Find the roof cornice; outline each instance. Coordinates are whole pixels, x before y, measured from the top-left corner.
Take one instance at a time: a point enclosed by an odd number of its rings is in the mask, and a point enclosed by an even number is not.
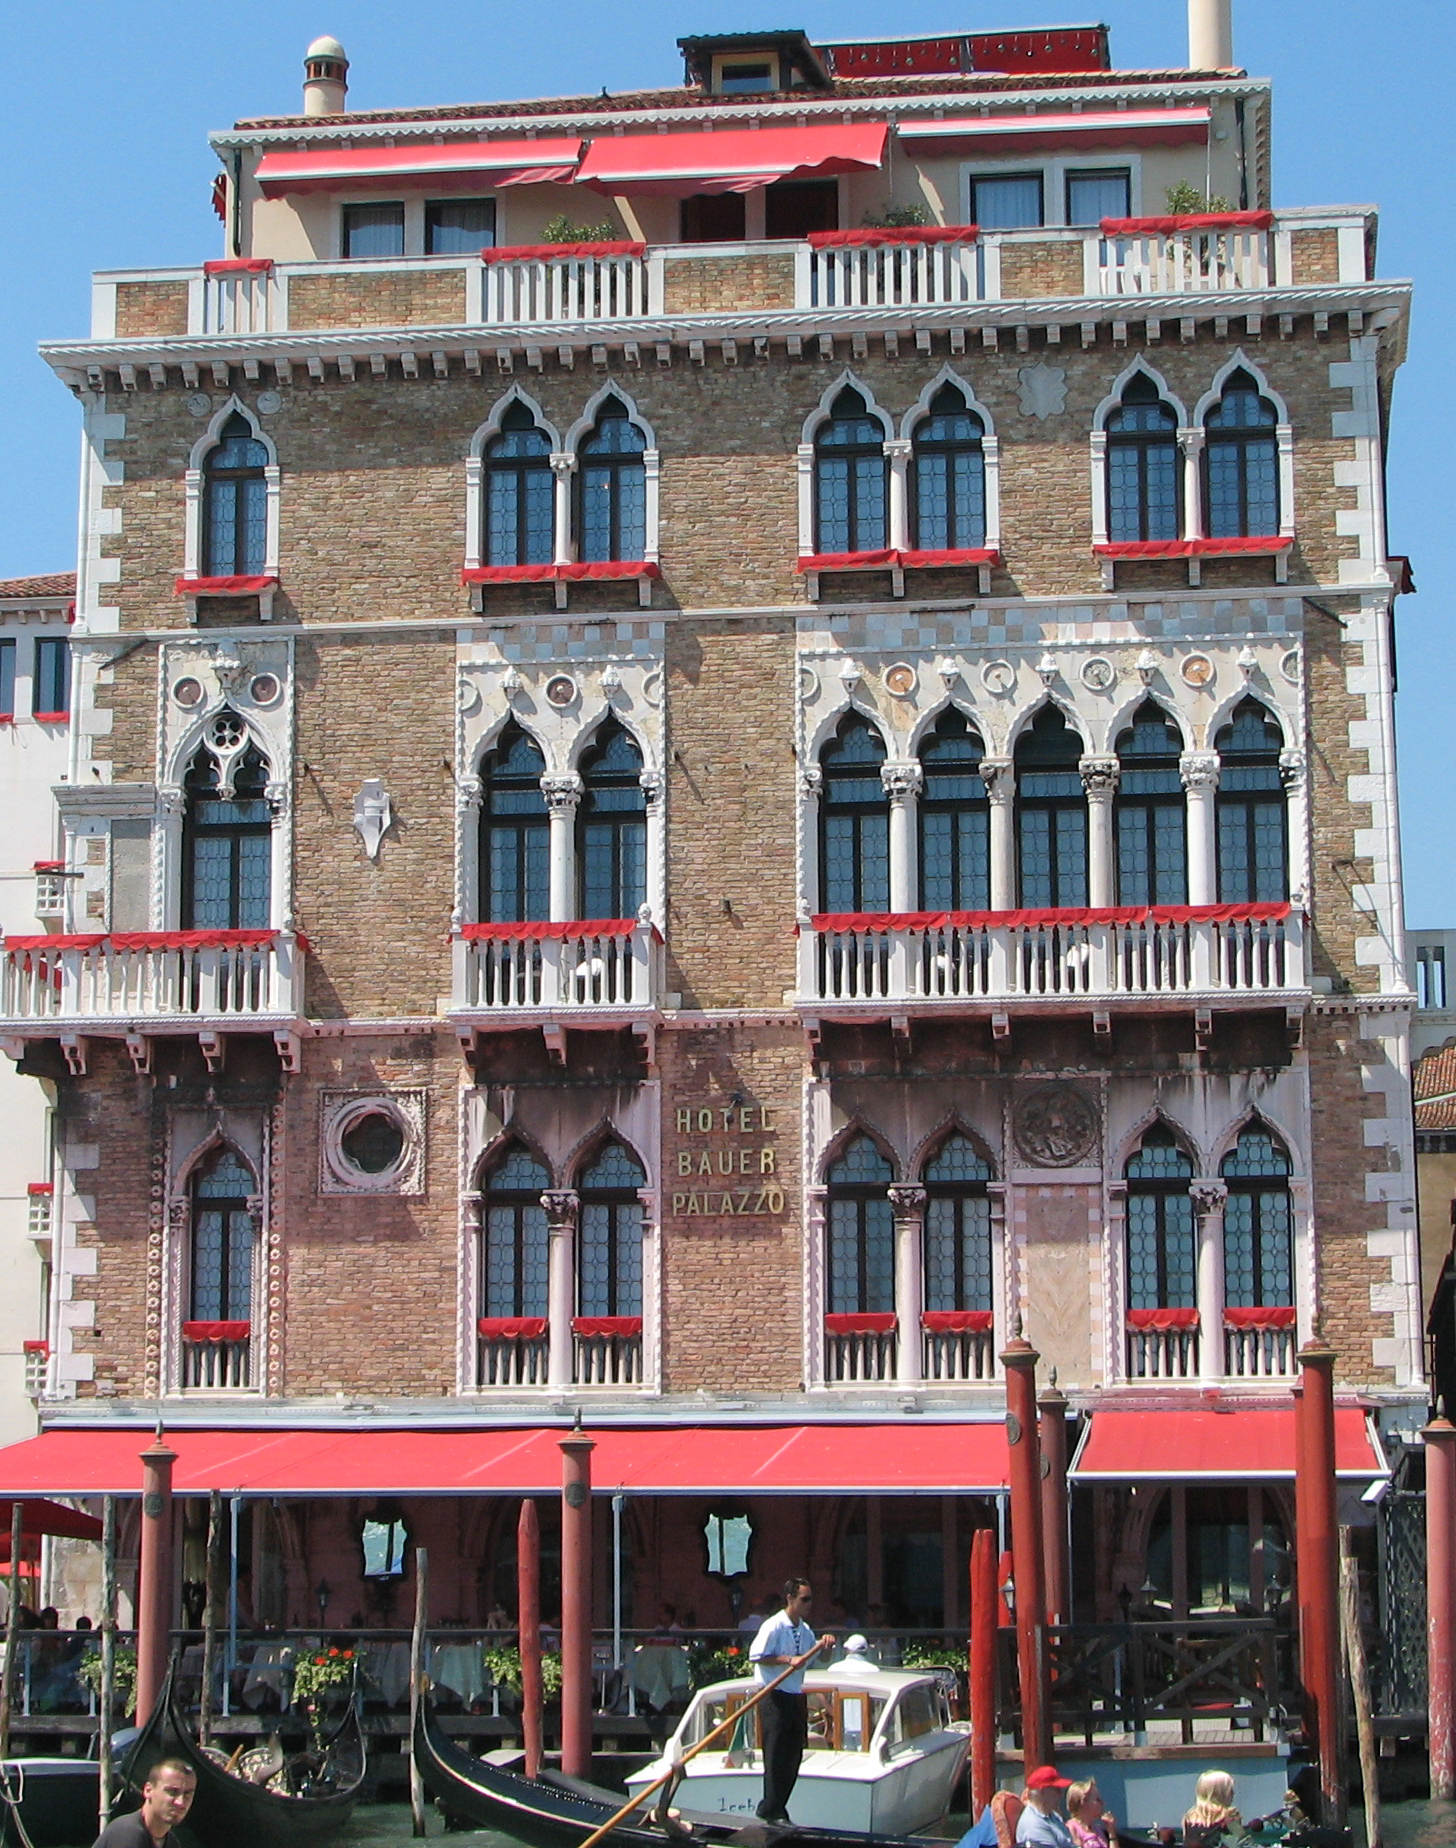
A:
[[[479,139],[483,130],[493,127],[518,138],[526,126],[544,132],[608,133],[638,127],[726,125],[745,126],[820,117],[871,116],[897,122],[948,111],[1026,112],[1031,101],[1040,108],[1086,106],[1091,97],[1100,109],[1162,98],[1260,98],[1269,95],[1269,79],[1197,79],[1180,83],[1163,74],[1144,81],[1096,88],[1078,86],[1017,91],[941,90],[925,94],[836,94],[830,97],[738,98],[675,107],[645,104],[637,109],[549,111],[543,113],[428,117],[423,119],[356,117],[315,123],[303,118],[286,124],[213,131],[208,142],[218,154],[271,145],[435,139],[453,137]]]

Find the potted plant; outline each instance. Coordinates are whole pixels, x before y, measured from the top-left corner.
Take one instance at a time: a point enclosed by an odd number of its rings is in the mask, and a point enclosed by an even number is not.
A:
[[[323,1711],[328,1693],[351,1683],[355,1673],[356,1661],[353,1649],[330,1647],[326,1649],[295,1651],[292,1660],[292,1701],[307,1717],[315,1750],[321,1752],[323,1743]]]
[[[114,1648],[113,1669],[113,1685],[117,1716],[133,1717],[137,1677],[137,1657],[135,1647],[118,1643]],[[98,1644],[87,1650],[76,1669],[78,1679],[99,1698],[101,1683],[101,1652]]]

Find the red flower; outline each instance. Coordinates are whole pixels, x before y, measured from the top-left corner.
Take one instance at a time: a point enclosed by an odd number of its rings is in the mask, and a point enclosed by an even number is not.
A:
[[[337,1657],[339,1653],[338,1649],[335,1647],[329,1648],[328,1655],[331,1657]]]
[[[730,1656],[737,1656],[740,1652],[739,1648],[730,1645],[726,1652]]]

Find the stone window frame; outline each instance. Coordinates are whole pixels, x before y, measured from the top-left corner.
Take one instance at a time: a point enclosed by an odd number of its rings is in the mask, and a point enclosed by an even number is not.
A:
[[[324,1090],[319,1095],[319,1152],[318,1193],[325,1195],[419,1198],[426,1193],[426,1150],[428,1095],[424,1089],[374,1088],[359,1090]],[[343,1137],[371,1115],[384,1115],[402,1132],[403,1144],[400,1156],[386,1169],[374,1175],[354,1165],[343,1149]]]
[[[825,389],[801,427],[800,440],[796,450],[797,474],[798,556],[813,557],[817,550],[816,521],[816,438],[821,427],[832,419],[832,405],[842,391],[849,388],[863,397],[869,417],[881,425],[888,467],[887,518],[887,544],[896,545],[894,514],[897,477],[900,485],[900,531],[905,532],[904,496],[905,462],[909,450],[900,458],[898,478],[896,471],[896,442],[893,418],[879,403],[871,386],[847,366]]]
[[[999,157],[970,158],[959,162],[958,195],[961,223],[975,222],[971,215],[972,180],[979,177],[994,178],[1036,171],[1041,175],[1043,191],[1043,224],[1018,229],[1028,234],[1060,229],[1079,229],[1092,233],[1097,227],[1068,227],[1065,216],[1067,171],[1081,172],[1103,167],[1129,171],[1129,200],[1131,217],[1143,214],[1143,156],[1138,149],[1109,150],[1070,150],[1064,154],[1038,156],[1015,152]],[[985,235],[1001,237],[1014,232],[991,231]]]
[[[575,562],[579,551],[574,483],[580,464],[580,444],[594,431],[602,406],[613,397],[625,406],[628,421],[641,432],[646,442],[642,455],[644,474],[644,535],[642,562],[656,565],[660,559],[660,449],[654,428],[639,409],[633,396],[620,381],[609,378],[587,401],[581,414],[565,432],[556,483],[557,501],[557,543],[559,563]],[[557,469],[557,457],[553,454],[552,466]]]
[[[184,477],[184,579],[201,577],[206,458],[222,442],[222,430],[233,415],[241,416],[248,425],[253,438],[267,451],[268,460],[264,470],[266,501],[265,551],[261,576],[277,577],[280,572],[281,472],[276,445],[263,429],[256,413],[235,393],[212,415],[206,430],[193,445]]]
[[[1109,544],[1108,421],[1121,407],[1126,388],[1139,376],[1147,378],[1157,390],[1160,400],[1175,412],[1176,427],[1173,433],[1179,456],[1178,500],[1179,539],[1201,536],[1201,500],[1199,471],[1195,463],[1195,432],[1187,407],[1164,376],[1139,353],[1116,377],[1109,392],[1095,409],[1089,439],[1092,501],[1092,538],[1094,546]]]
[[[911,540],[909,479],[916,428],[931,415],[931,402],[942,387],[950,385],[964,395],[967,410],[982,423],[981,449],[983,465],[984,531],[982,548],[999,553],[1001,538],[1000,475],[1000,442],[990,409],[979,400],[970,381],[947,362],[927,383],[913,405],[906,411],[900,423],[899,441],[890,446],[890,546],[909,550]]]
[[[465,532],[464,569],[480,569],[485,563],[485,504],[486,448],[501,432],[505,415],[515,403],[525,408],[551,444],[550,465],[553,477],[553,564],[570,563],[570,488],[575,459],[556,428],[535,398],[514,384],[494,403],[487,418],[471,436],[465,462]]]
[[[1255,381],[1260,394],[1274,406],[1278,420],[1274,429],[1277,455],[1279,510],[1279,538],[1292,542],[1296,532],[1294,447],[1291,416],[1286,399],[1272,386],[1263,368],[1239,347],[1216,371],[1209,389],[1196,401],[1191,414],[1192,421],[1186,452],[1195,476],[1195,491],[1189,537],[1205,537],[1204,455],[1207,435],[1206,417],[1221,399],[1229,379],[1241,370]]]
[[[270,1369],[271,1273],[276,1254],[270,1206],[272,1195],[272,1127],[271,1112],[223,1110],[209,1129],[185,1147],[180,1147],[177,1121],[169,1121],[164,1171],[171,1176],[153,1222],[153,1241],[160,1261],[151,1269],[146,1318],[157,1330],[156,1388],[164,1397],[181,1394],[183,1365],[182,1324],[188,1317],[194,1209],[192,1180],[223,1148],[231,1148],[254,1175],[258,1191],[248,1199],[255,1223],[251,1304],[248,1397],[265,1397]]]

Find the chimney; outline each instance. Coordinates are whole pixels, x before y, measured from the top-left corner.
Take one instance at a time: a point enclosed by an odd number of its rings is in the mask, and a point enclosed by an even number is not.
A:
[[[1189,40],[1189,69],[1202,71],[1223,70],[1233,68],[1231,0],[1188,0]]]
[[[341,44],[330,35],[315,39],[305,54],[305,79],[303,91],[303,113],[305,117],[319,117],[343,114],[346,109],[348,59]]]

